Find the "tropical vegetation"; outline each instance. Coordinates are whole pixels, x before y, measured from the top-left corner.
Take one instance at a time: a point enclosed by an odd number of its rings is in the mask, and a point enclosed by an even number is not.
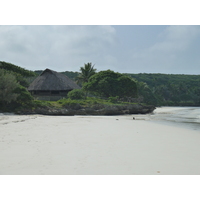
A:
[[[27,79],[32,76],[35,76],[35,73],[33,71],[25,70],[25,69],[18,66],[16,66],[12,64],[4,62],[0,62],[0,111],[10,111],[21,106],[25,107],[29,107],[29,105],[33,103],[33,98],[27,90],[26,88],[29,84]]]
[[[98,106],[105,104],[113,105],[127,103],[138,104],[136,103],[158,106],[200,106],[200,75],[185,75],[163,74],[148,74],[144,73],[136,74],[123,74],[109,70],[97,72],[92,63],[88,63],[81,67],[79,72],[66,71],[61,73],[66,75],[70,78],[78,82],[82,87],[82,89],[74,90],[68,93],[65,99],[54,102],[42,101],[34,100],[33,96],[26,90],[32,80],[34,80],[43,71],[31,71],[7,62],[0,62],[0,110],[1,112],[21,110],[25,109],[29,110],[33,110],[39,107],[44,108],[51,107],[60,108],[70,106]]]
[[[135,80],[129,77],[116,72],[109,70],[105,70],[107,71],[101,71],[95,74],[89,78],[87,82],[83,85],[83,89],[92,93],[97,96],[109,98],[110,97],[114,97],[118,96],[118,97],[123,99],[131,97],[135,98],[136,96],[137,98],[137,85]]]
[[[77,83],[82,85],[83,84],[88,82],[91,76],[93,76],[96,72],[96,68],[95,70],[94,65],[91,64],[93,63],[86,63],[88,64],[84,64],[84,67],[80,67],[80,71],[81,71],[77,77],[76,76]]]

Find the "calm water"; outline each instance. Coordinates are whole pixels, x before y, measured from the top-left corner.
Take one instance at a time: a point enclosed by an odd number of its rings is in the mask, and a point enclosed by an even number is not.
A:
[[[175,125],[182,126],[195,129],[197,130],[199,129],[200,131],[200,107],[160,107],[162,108],[157,108],[153,113],[153,114],[148,116],[148,119],[151,120],[159,122],[172,123]]]

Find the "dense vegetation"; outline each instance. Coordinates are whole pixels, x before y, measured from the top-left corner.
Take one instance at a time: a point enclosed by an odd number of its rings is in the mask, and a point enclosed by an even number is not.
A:
[[[28,77],[35,76],[35,73],[33,72],[12,64],[4,62],[0,62],[0,111],[12,111],[17,108],[20,107],[29,107],[33,102],[33,98],[27,90],[26,88],[29,84],[27,80]]]
[[[122,99],[133,97],[137,97],[137,86],[136,81],[127,76],[115,72],[110,70],[105,70],[107,71],[101,71],[95,74],[89,78],[87,82],[83,85],[83,89],[92,93],[99,96],[108,98],[111,97],[118,97]]]
[[[71,108],[84,105],[91,107],[95,104],[95,107],[99,107],[100,105],[111,104],[122,104],[125,102],[120,102],[116,96],[122,96],[122,92],[126,91],[128,93],[123,96],[131,96],[133,92],[135,96],[136,83],[130,78],[122,75],[118,73],[115,73],[109,70],[108,71],[96,73],[96,69],[94,69],[94,66],[90,63],[85,64],[81,69],[77,76],[76,80],[78,80],[83,85],[88,83],[90,87],[86,89],[76,90],[69,92],[65,99],[61,100],[57,102],[39,101],[35,100],[27,90],[30,80],[32,80],[43,71],[36,71],[34,72],[26,70],[22,68],[9,63],[1,62],[3,63],[0,67],[0,111],[8,111],[19,112],[21,111],[27,113],[30,111],[33,111],[39,108],[45,109],[60,108],[66,108],[66,106],[70,106]],[[95,76],[94,78],[98,78],[100,75],[102,79],[108,81],[109,86],[108,87],[110,91],[105,90],[104,96],[102,90],[97,89],[97,91],[91,89],[94,79],[91,78]],[[89,92],[98,94],[101,98],[93,97],[87,97]],[[128,86],[122,91],[123,86],[126,82],[130,85]],[[112,86],[114,83],[117,90],[113,90]],[[134,90],[128,90],[131,88],[131,83],[133,87],[134,85]],[[99,86],[106,88],[104,83],[103,85],[99,84]],[[103,99],[102,100],[101,96],[108,97]]]
[[[20,75],[24,77],[30,77],[35,76],[35,73],[33,71],[27,70],[21,67],[17,66],[13,64],[2,61],[0,61],[0,67],[1,69],[5,69],[6,70]]]
[[[141,95],[145,98],[147,94],[147,96],[152,97],[152,101],[154,98],[154,104],[156,105],[183,106],[199,106],[200,104],[200,75],[185,75],[163,74],[147,74],[143,73],[145,74],[127,74],[131,77],[134,78],[140,82],[142,82],[147,85],[146,86],[146,90],[150,91],[144,94],[144,90],[139,87],[138,90]]]
[[[12,73],[15,77],[18,83],[23,86],[26,87],[28,87],[30,82],[32,80],[31,78],[31,77],[35,77],[36,75],[33,71],[27,70],[23,68],[10,63],[4,62],[0,62],[0,69],[2,69],[6,71],[8,73]],[[29,80],[30,78],[31,80]]]
[[[153,74],[142,73],[138,74],[123,74],[130,77],[136,80],[138,93],[138,98],[133,100],[136,102],[142,102],[148,104],[159,106],[200,106],[200,75],[188,75],[176,74],[178,75],[172,74]],[[72,76],[76,79],[77,72]]]
[[[32,80],[43,72],[39,70],[34,72],[12,64],[4,62],[0,62],[0,111],[7,112],[23,109],[35,109],[39,107],[47,108],[48,106],[58,108],[70,106],[84,105],[99,106],[102,104],[120,104],[124,102],[135,103],[142,103],[150,105],[161,106],[200,106],[200,75],[184,75],[162,74],[148,74],[144,73],[140,74],[121,74],[109,70],[97,72],[92,63],[83,64],[85,65],[80,68],[80,72],[70,72],[66,71],[62,73],[75,81],[79,81],[80,85],[82,85],[82,89],[69,92],[65,99],[55,102],[36,101],[27,90],[27,88]]]

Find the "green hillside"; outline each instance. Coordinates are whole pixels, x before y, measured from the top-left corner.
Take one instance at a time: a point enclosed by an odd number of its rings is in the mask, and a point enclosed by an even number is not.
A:
[[[134,74],[129,73],[124,75],[126,75],[136,80],[137,84],[138,92],[138,98],[132,100],[141,103],[151,104],[157,106],[200,106],[200,75],[166,74],[150,74],[146,73]],[[21,86],[26,87],[39,75],[42,73],[42,70],[33,71],[27,70],[23,68],[7,62],[0,61],[0,69],[10,73],[15,76],[16,80]],[[76,82],[76,78],[79,74],[78,72],[66,71],[65,72],[61,72]]]
[[[200,106],[200,75],[188,75],[176,74],[178,75],[172,74],[155,74],[142,73],[138,74],[124,74],[133,78],[137,81],[138,85],[138,91],[139,97],[138,101],[159,106],[163,105],[168,106]],[[74,81],[78,75],[78,72],[67,72],[62,72]]]
[[[183,106],[196,105],[200,106],[200,75],[185,75],[163,74],[149,74],[143,73],[141,74],[127,74],[130,76],[140,82],[146,83],[148,88],[157,100],[156,104],[161,105],[178,105]]]

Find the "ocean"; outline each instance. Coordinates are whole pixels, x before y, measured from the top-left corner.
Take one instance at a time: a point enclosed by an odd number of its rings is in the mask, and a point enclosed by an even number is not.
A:
[[[191,128],[197,130],[199,129],[200,131],[200,107],[159,107],[151,114],[146,116],[146,119],[149,120],[153,121],[158,122],[169,124],[177,126],[183,126],[186,128]]]

